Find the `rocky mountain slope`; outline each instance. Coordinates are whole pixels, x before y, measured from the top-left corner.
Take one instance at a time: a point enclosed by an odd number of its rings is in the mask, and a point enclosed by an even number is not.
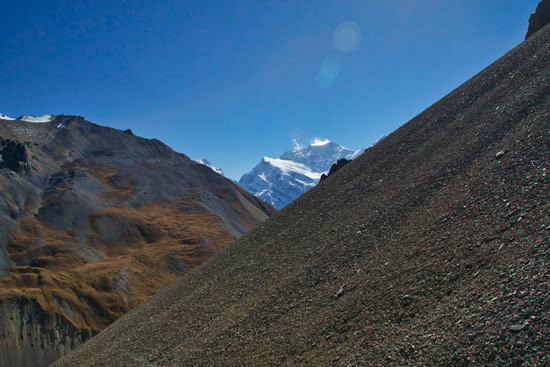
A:
[[[76,116],[26,116],[16,119],[0,118],[0,314],[0,366],[45,366],[104,328],[124,313],[141,303],[159,289],[186,273],[269,216],[272,208],[204,165],[198,164],[160,142],[134,136],[130,130],[122,131],[96,125]]]
[[[283,365],[338,366],[547,366],[550,349],[550,272],[550,72],[550,27],[545,28],[308,192],[203,265],[122,318],[54,366],[279,366]]]
[[[248,173],[242,176],[238,184],[249,192],[278,209],[284,207],[317,184],[322,174],[328,172],[332,164],[340,159],[345,158],[350,160],[361,154],[363,150],[353,151],[333,142],[318,140],[308,147],[299,147],[284,153],[278,158],[264,157],[261,162]]]

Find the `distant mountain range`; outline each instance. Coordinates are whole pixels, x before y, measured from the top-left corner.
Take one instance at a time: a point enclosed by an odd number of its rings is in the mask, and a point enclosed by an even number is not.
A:
[[[342,158],[353,159],[362,153],[365,149],[351,150],[331,141],[317,139],[308,147],[298,147],[284,153],[278,158],[263,157],[259,164],[248,173],[244,174],[238,182],[239,185],[249,192],[278,209],[282,208],[316,185],[322,174],[328,172],[332,164]]]

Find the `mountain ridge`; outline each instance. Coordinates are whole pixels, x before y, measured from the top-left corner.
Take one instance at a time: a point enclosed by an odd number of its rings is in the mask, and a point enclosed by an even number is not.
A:
[[[129,130],[123,131],[94,124],[79,116],[60,116],[22,120],[0,120],[0,136],[2,163],[0,167],[0,335],[0,365],[42,366],[50,363],[103,329],[121,315],[141,303],[161,287],[174,281],[194,268],[270,215],[272,208],[204,165],[199,164],[157,140],[137,137]],[[57,324],[64,332],[55,334]]]

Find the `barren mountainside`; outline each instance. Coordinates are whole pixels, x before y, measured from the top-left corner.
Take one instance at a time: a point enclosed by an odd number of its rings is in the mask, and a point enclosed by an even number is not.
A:
[[[104,328],[123,314],[142,302],[159,289],[185,274],[268,217],[273,209],[209,168],[193,161],[158,141],[135,137],[130,130],[121,131],[97,125],[76,116],[49,116],[37,118],[27,116],[17,119],[0,118],[1,161],[0,166],[0,366],[45,366]]]
[[[546,27],[340,170],[198,268],[123,317],[54,366],[245,366],[249,365],[380,366],[446,365],[451,366],[543,366],[549,364],[550,336],[550,166],[550,27]]]

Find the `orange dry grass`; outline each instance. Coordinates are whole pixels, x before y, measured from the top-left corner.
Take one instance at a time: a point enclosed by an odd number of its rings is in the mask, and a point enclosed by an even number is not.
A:
[[[9,248],[11,258],[18,264],[31,263],[14,267],[11,277],[0,279],[0,298],[22,297],[36,299],[46,312],[61,314],[78,327],[99,331],[130,309],[142,302],[162,287],[172,282],[185,272],[192,269],[235,239],[222,227],[220,219],[189,199],[180,198],[172,202],[156,202],[140,208],[112,208],[99,211],[89,216],[92,227],[94,219],[107,215],[111,218],[119,217],[127,222],[133,236],[131,241],[124,239],[115,243],[106,243],[97,232],[89,236],[89,244],[93,243],[106,256],[98,261],[88,263],[77,251],[94,246],[79,244],[71,235],[71,231],[61,231],[50,228],[36,220],[27,221],[21,225],[21,231],[13,234],[13,240]]]

